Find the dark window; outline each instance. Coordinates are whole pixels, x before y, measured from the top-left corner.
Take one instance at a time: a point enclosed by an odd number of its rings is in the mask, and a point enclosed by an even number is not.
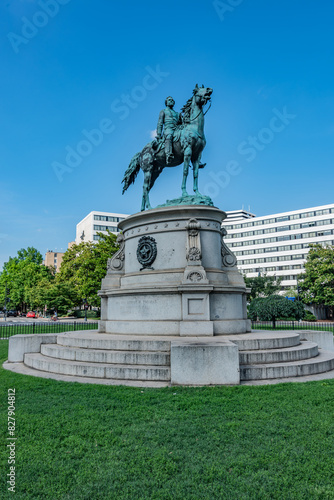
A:
[[[287,221],[289,220],[289,216],[281,216],[280,218],[279,216],[276,220],[276,222],[282,222]]]

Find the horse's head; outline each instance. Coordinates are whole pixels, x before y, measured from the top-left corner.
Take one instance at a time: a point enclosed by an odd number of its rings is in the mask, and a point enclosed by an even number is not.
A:
[[[193,92],[193,93],[196,98],[196,100],[197,104],[202,106],[206,104],[211,98],[211,95],[213,91],[212,88],[204,87],[204,85],[201,86],[203,87],[199,87],[197,83]]]

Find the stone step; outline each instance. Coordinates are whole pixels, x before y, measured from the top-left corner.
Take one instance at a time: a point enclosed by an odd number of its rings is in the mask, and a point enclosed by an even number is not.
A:
[[[240,365],[240,380],[244,381],[249,380],[275,379],[304,376],[326,372],[334,369],[334,352],[324,351],[319,349],[319,355],[314,358],[309,359],[283,363],[264,364],[244,365]]]
[[[281,349],[254,350],[246,351],[240,351],[239,358],[241,365],[261,364],[272,363],[289,362],[307,359],[314,357],[318,355],[318,347],[316,343],[307,341],[302,341],[299,345],[287,348]]]
[[[183,338],[178,336],[165,337],[136,336],[111,334],[80,331],[59,334],[57,338],[57,343],[62,346],[109,350],[136,351],[157,351],[170,352],[170,345],[172,340],[180,340]],[[300,341],[299,333],[294,332],[254,331],[252,333],[224,336],[206,337],[206,341],[215,341],[222,337],[232,341],[237,344],[240,350],[250,350],[279,349],[286,348],[298,345]]]
[[[238,345],[239,351],[261,350],[272,349],[281,349],[296,346],[300,344],[300,337],[299,333],[291,332],[257,331],[253,331],[251,333],[229,336],[229,340],[230,340]]]
[[[123,364],[108,364],[102,363],[100,364],[88,362],[57,359],[45,356],[39,353],[26,353],[24,357],[24,364],[29,367],[38,370],[66,375],[72,375],[82,377],[86,377],[106,379],[125,380],[158,381],[170,381],[170,368],[165,366],[134,366]]]
[[[54,358],[76,361],[82,361],[94,363],[140,365],[163,366],[170,366],[170,352],[165,352],[141,351],[137,352],[133,351],[109,350],[69,347],[56,344],[41,344],[41,354]]]
[[[141,338],[121,335],[90,333],[85,334],[85,332],[69,332],[71,333],[57,335],[57,344],[70,347],[75,347],[108,350],[135,351],[155,351],[170,352],[171,340],[158,339],[154,339],[146,337]]]

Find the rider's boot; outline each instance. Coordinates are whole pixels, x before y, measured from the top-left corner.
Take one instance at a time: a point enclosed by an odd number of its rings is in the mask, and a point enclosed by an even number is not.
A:
[[[166,164],[169,164],[174,157],[172,147],[172,137],[168,137],[168,136],[166,137],[165,148],[166,160]]]
[[[174,158],[174,155],[172,154],[167,154],[166,157],[166,164],[167,164],[171,163]]]

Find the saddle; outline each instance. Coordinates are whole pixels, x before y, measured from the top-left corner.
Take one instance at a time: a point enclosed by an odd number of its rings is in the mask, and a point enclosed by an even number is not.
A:
[[[160,140],[154,139],[151,144],[153,149],[156,153],[160,152],[165,146],[165,137],[163,136]],[[177,126],[173,134],[173,143],[178,141],[179,139],[180,141],[181,134],[182,128],[183,130],[183,125],[179,125],[181,126]]]

